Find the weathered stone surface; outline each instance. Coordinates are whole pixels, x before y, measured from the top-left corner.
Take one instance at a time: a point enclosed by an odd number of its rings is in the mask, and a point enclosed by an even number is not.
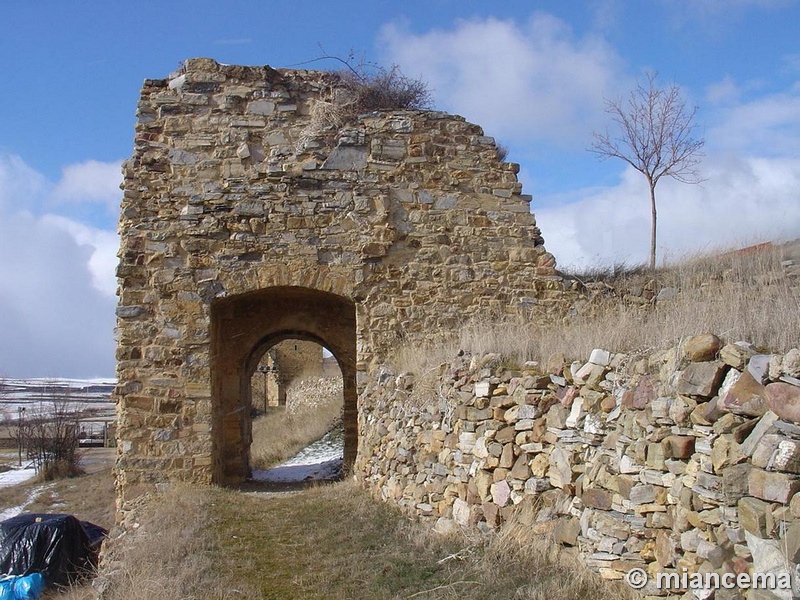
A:
[[[752,456],[761,440],[773,426],[778,417],[774,412],[768,410],[758,421],[741,444],[740,451],[747,458]]]
[[[690,418],[693,424],[700,425],[709,425],[713,424],[721,417],[725,414],[718,406],[718,397],[715,396],[707,402],[699,403],[691,413]]]
[[[650,378],[645,375],[637,384],[633,389],[627,389],[622,396],[622,404],[623,408],[631,408],[641,410],[645,409],[649,404],[657,398],[657,394]]]
[[[771,502],[776,502],[782,504],[787,504],[791,498],[800,488],[800,480],[797,476],[784,473],[770,472],[756,468],[752,468],[748,476],[749,494],[758,498]]]
[[[702,362],[690,363],[681,373],[676,384],[676,392],[680,394],[708,397],[715,395],[724,375],[724,371],[727,367],[724,363],[717,361]]]
[[[756,349],[753,345],[746,342],[737,342],[732,344],[728,344],[722,347],[720,351],[720,360],[734,368],[740,371],[744,369],[750,357],[757,353]]]
[[[778,576],[791,582],[791,575],[781,546],[782,542],[778,540],[766,540],[754,535],[748,531],[746,533],[747,545],[753,559],[753,572],[764,574],[774,574],[777,580]],[[783,600],[791,600],[793,596],[792,589],[778,589],[772,590],[757,590],[762,592],[766,591]],[[754,597],[759,598],[753,594],[748,593],[748,598]]]
[[[578,542],[578,537],[581,533],[581,528],[579,519],[575,518],[565,518],[563,519],[559,519],[554,529],[554,538],[557,543],[569,546],[576,546]]]
[[[589,357],[589,362],[604,367],[609,365],[611,361],[611,353],[606,350],[595,348],[597,349],[592,350]]]
[[[767,468],[796,474],[800,474],[800,441],[793,439],[782,439],[779,442],[767,465]]]
[[[766,383],[769,378],[769,366],[773,355],[758,354],[751,357],[747,366],[747,372],[752,376],[754,380],[761,384]]]
[[[456,498],[453,504],[453,519],[460,527],[468,527],[471,523],[471,507],[466,501]]]
[[[788,351],[783,357],[782,362],[782,373],[791,377],[800,378],[800,349],[794,348]]]
[[[743,464],[738,464],[726,467],[722,471],[722,491],[725,502],[730,505],[734,504],[741,498],[747,494],[749,490],[749,481],[748,476],[752,466],[749,464],[745,463]]]
[[[612,496],[608,491],[597,488],[591,488],[593,489],[584,490],[581,499],[586,507],[604,510],[610,510],[612,505]]]
[[[510,498],[510,488],[507,482],[504,480],[492,484],[490,490],[493,502],[498,506],[502,507],[506,505]]]
[[[781,382],[777,382],[768,384],[765,389],[765,405],[780,418],[791,422],[800,423],[800,387]]]
[[[550,468],[548,472],[551,484],[557,488],[563,488],[572,482],[572,470],[571,465],[572,457],[572,453],[555,446],[550,455]]]
[[[671,535],[663,530],[658,532],[656,537],[655,552],[655,558],[658,565],[663,568],[674,565],[677,558],[677,553],[678,541]]]
[[[755,417],[763,415],[766,410],[765,398],[766,388],[754,379],[749,371],[745,371],[741,375],[724,396],[720,398],[718,405],[720,409],[746,416]]]
[[[705,333],[693,337],[686,341],[683,348],[685,357],[691,361],[697,362],[714,360],[719,352],[722,345],[721,340],[715,335],[709,333]]]

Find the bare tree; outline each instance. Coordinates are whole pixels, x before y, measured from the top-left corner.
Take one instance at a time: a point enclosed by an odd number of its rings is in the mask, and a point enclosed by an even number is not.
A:
[[[24,445],[27,451],[27,455],[42,478],[46,480],[72,476],[80,473],[79,436],[79,412],[72,406],[68,394],[60,393],[47,401],[43,401],[33,415],[27,415],[21,427],[21,434],[24,438]]]
[[[589,150],[604,159],[609,157],[620,158],[645,176],[649,187],[651,212],[651,231],[650,270],[655,271],[657,214],[655,189],[661,178],[667,176],[684,183],[697,184],[703,181],[697,168],[703,155],[701,149],[705,143],[702,137],[694,137],[697,126],[694,121],[698,108],[687,106],[678,86],[674,84],[661,89],[655,83],[656,73],[648,73],[646,83],[639,83],[626,99],[606,100],[606,111],[615,125],[616,133],[596,133]]]

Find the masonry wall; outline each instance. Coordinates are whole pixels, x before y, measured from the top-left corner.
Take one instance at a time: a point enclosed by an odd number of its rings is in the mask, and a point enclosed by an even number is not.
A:
[[[337,80],[328,73],[221,65],[210,59],[192,59],[166,79],[145,80],[139,102],[133,155],[124,165],[124,193],[119,224],[121,238],[117,337],[119,437],[117,476],[121,505],[165,480],[234,483],[248,477],[248,385],[260,354],[286,338],[323,343],[336,357],[344,378],[346,459],[352,463],[356,446],[357,393],[399,338],[411,339],[455,326],[473,316],[534,311],[543,317],[563,310],[563,289],[516,175],[518,165],[499,161],[494,140],[460,117],[428,111],[370,113],[344,125],[319,124],[318,115],[337,101]]]
[[[774,573],[793,578],[800,560],[800,379],[800,349],[781,355],[764,355],[745,342],[725,344],[714,335],[702,335],[672,349],[647,356],[629,356],[595,349],[586,363],[556,364],[548,371],[536,364],[512,368],[497,366],[498,355],[462,357],[443,367],[433,393],[415,393],[415,376],[382,371],[364,393],[373,401],[360,415],[365,433],[356,470],[376,495],[416,515],[436,520],[438,528],[462,527],[493,530],[524,502],[541,507],[531,527],[563,544],[579,548],[588,564],[606,578],[619,580],[633,567],[645,568],[652,576],[645,593],[659,594],[653,583],[657,573]],[[791,598],[792,590],[782,590],[777,596]]]

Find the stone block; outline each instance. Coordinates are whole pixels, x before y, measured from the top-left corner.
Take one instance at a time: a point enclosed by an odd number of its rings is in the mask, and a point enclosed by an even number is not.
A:
[[[657,394],[655,390],[655,385],[649,376],[643,376],[637,383],[633,389],[626,389],[623,394],[621,404],[623,408],[629,408],[640,410],[644,409],[657,398]]]
[[[800,441],[793,439],[784,439],[779,442],[775,451],[771,458],[767,468],[796,474],[800,474]]]
[[[800,522],[793,522],[788,528],[783,539],[784,541],[786,553],[786,558],[793,563],[800,563]]]
[[[669,458],[665,453],[664,445],[660,443],[647,443],[646,466],[653,469],[662,470],[666,470],[665,459]]]
[[[518,457],[513,466],[511,470],[511,477],[515,479],[525,480],[530,476],[531,472],[528,462],[529,462],[526,455],[521,455],[523,456]]]
[[[611,353],[606,350],[595,348],[590,352],[589,362],[593,364],[605,367],[609,365],[611,361]]]
[[[584,489],[581,498],[581,499],[585,507],[603,510],[610,510],[612,503],[612,496],[609,491],[598,488]]]
[[[753,466],[747,463],[743,463],[726,467],[722,471],[722,491],[724,495],[726,504],[735,504],[739,499],[747,494],[749,489],[749,472]]]
[[[761,440],[773,426],[779,417],[773,412],[769,410],[760,418],[744,440],[741,443],[741,451],[744,456],[748,457],[752,456]]]
[[[732,434],[723,434],[714,441],[711,454],[711,460],[713,468],[716,473],[720,473],[724,468],[742,461],[746,458],[743,453],[740,446],[735,440]]]
[[[663,530],[657,532],[655,543],[655,560],[661,568],[673,566],[678,556],[677,550],[678,546],[678,542],[675,536]]]
[[[702,362],[690,363],[681,373],[678,378],[675,388],[677,393],[692,396],[700,396],[709,398],[715,395],[724,375],[727,365],[719,361]]]
[[[499,467],[509,469],[514,465],[514,459],[513,444],[509,443],[504,445],[500,457]]]
[[[750,495],[770,502],[776,502],[782,504],[787,504],[792,497],[800,488],[800,481],[797,476],[785,473],[774,473],[756,468],[752,468],[748,477],[748,486]]]
[[[763,574],[774,573],[777,581],[791,582],[791,575],[783,552],[782,541],[762,539],[746,531],[747,544],[753,559],[753,572]],[[792,590],[780,588],[768,591],[783,599],[789,600],[793,597]],[[748,598],[759,597],[748,592]]]
[[[781,370],[783,374],[787,375],[794,378],[800,378],[800,349],[792,348],[782,358]]]
[[[800,423],[800,387],[781,382],[767,384],[765,394],[765,405],[781,419],[795,423]]]
[[[740,371],[744,369],[750,357],[757,353],[756,348],[751,344],[742,341],[724,345],[720,351],[720,358],[723,362]]]
[[[656,498],[656,488],[651,485],[636,485],[630,490],[629,499],[632,505],[646,504],[654,502]]]
[[[764,386],[753,378],[749,371],[745,371],[740,375],[736,381],[724,395],[720,397],[718,404],[720,409],[736,414],[752,417],[759,417],[766,412],[765,396],[766,390]]]
[[[492,385],[489,381],[479,381],[475,383],[474,392],[475,396],[480,397],[489,397]]]
[[[581,527],[579,519],[573,517],[573,518],[559,518],[553,531],[555,542],[562,545],[575,546],[578,544],[578,537],[581,533]]]
[[[507,481],[503,480],[491,484],[490,492],[493,503],[500,507],[506,506],[509,501],[511,490]]]
[[[550,455],[550,467],[548,471],[550,482],[555,488],[563,488],[572,483],[573,474],[572,471],[572,453],[555,445]]]
[[[686,459],[691,457],[695,449],[695,436],[690,436],[670,435],[661,442],[666,446],[667,452],[667,457],[672,458],[677,458]]]
[[[693,337],[686,341],[683,348],[684,355],[689,361],[696,362],[709,361],[714,360],[719,352],[722,345],[721,340],[715,335],[709,333],[705,333]]]
[[[764,435],[760,440],[756,446],[751,459],[753,465],[760,468],[768,469],[771,463],[773,455],[777,449],[778,445],[783,438],[780,434],[774,433]]]
[[[690,418],[693,424],[698,425],[712,425],[725,414],[718,406],[718,397],[715,396],[707,402],[699,403],[691,413]]]
[[[757,354],[751,357],[747,365],[747,371],[753,378],[753,379],[762,384],[766,383],[769,378],[769,369],[772,359],[772,355]]]

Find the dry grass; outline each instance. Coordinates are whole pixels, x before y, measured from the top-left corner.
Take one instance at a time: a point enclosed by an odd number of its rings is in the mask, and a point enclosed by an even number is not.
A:
[[[36,513],[65,513],[75,515],[78,519],[89,521],[110,530],[114,523],[115,513],[115,500],[114,481],[111,469],[114,454],[106,451],[102,459],[107,459],[104,465],[101,459],[88,469],[90,473],[54,481],[44,484],[35,479],[13,486],[0,489],[0,507],[25,506],[24,511]],[[76,582],[70,589],[47,589],[42,598],[65,600],[87,600],[94,597],[90,581]]]
[[[312,408],[291,413],[284,408],[275,408],[253,421],[253,441],[250,448],[252,467],[259,469],[267,469],[294,455],[303,448],[322,437],[340,422],[343,404],[341,389],[336,393],[319,397],[318,403]]]
[[[414,345],[399,348],[389,362],[397,371],[411,371],[423,378],[462,350],[475,354],[498,353],[510,362],[545,361],[555,353],[569,359],[585,359],[592,348],[600,347],[619,352],[637,352],[669,347],[683,338],[705,332],[713,332],[730,341],[746,340],[767,351],[784,352],[793,347],[800,347],[800,289],[796,280],[786,276],[781,266],[781,249],[773,248],[753,253],[731,253],[692,257],[657,273],[657,279],[654,283],[646,270],[632,269],[593,273],[596,282],[584,281],[588,288],[595,290],[595,295],[585,302],[579,313],[556,325],[539,325],[534,320],[508,319],[500,321],[467,323],[456,334]],[[654,303],[635,303],[630,300],[647,287],[677,289],[675,299]]]
[[[214,519],[215,505],[229,501],[219,490],[176,485],[143,510],[136,533],[126,533],[108,543],[101,574],[96,583],[103,600],[148,600],[156,598],[192,600],[217,600],[243,597],[230,572],[220,568],[215,555],[220,542],[215,532]]]
[[[113,565],[104,580],[108,588],[103,600],[157,598],[350,600],[515,598],[521,600],[559,597],[600,600],[628,595],[622,586],[608,585],[547,541],[529,536],[529,528],[519,523],[508,524],[496,537],[443,536],[432,531],[429,524],[414,523],[389,506],[372,498],[350,481],[288,494],[246,494],[235,491],[184,486],[175,487],[151,505],[136,534],[117,540],[112,555],[123,562]]]

